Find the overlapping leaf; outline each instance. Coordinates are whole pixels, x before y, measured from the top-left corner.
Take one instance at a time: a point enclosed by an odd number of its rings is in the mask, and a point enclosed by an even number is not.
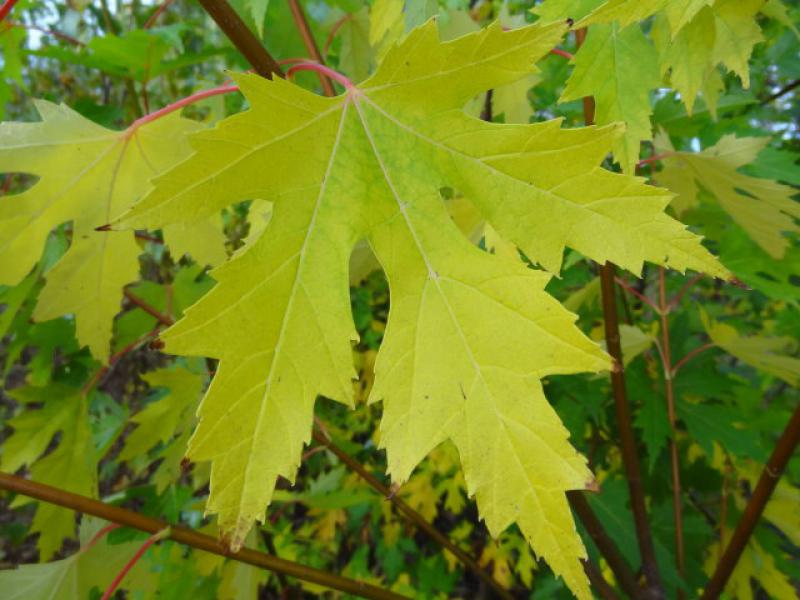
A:
[[[267,230],[233,260],[212,272],[219,284],[163,336],[170,353],[220,357],[220,366],[200,410],[201,421],[188,449],[190,458],[213,462],[209,510],[218,514],[221,528],[237,547],[256,518],[262,520],[278,475],[294,478],[303,443],[309,439],[314,400],[319,394],[350,404],[353,374],[350,342],[354,337],[347,286],[349,253],[365,237],[389,278],[392,306],[370,398],[385,403],[381,437],[394,481],[405,482],[418,462],[443,440],[452,439],[459,450],[468,488],[493,534],[516,521],[537,553],[583,598],[589,591],[578,558],[584,555],[563,492],[591,485],[592,477],[543,393],[539,379],[547,374],[598,370],[608,366],[606,355],[574,326],[574,317],[543,291],[549,275],[525,267],[519,260],[483,252],[468,241],[449,216],[439,191],[445,186],[460,190],[497,232],[550,271],[558,272],[566,245],[599,261],[612,260],[636,272],[645,260],[726,275],[696,237],[662,212],[670,196],[639,179],[606,172],[597,166],[621,131],[616,127],[561,130],[559,121],[529,125],[496,125],[467,117],[461,109],[476,93],[529,76],[533,62],[558,42],[566,26],[528,27],[504,33],[498,25],[442,45],[431,22],[389,51],[374,77],[336,98],[320,98],[282,80],[268,81],[250,74],[236,77],[252,109],[221,122],[216,129],[193,136],[195,155],[155,181],[155,188],[124,221],[131,227],[152,227],[204,217],[237,200],[260,197],[274,203]]]
[[[27,191],[0,199],[0,283],[15,284],[24,278],[33,266],[51,228],[72,220],[72,242],[68,251],[47,275],[47,282],[38,300],[33,318],[44,320],[70,313],[76,314],[78,340],[90,348],[94,356],[103,361],[108,358],[113,317],[119,312],[123,285],[138,279],[140,248],[131,233],[94,231],[128,208],[148,190],[150,178],[186,157],[189,152],[184,135],[200,128],[198,123],[180,118],[175,114],[126,131],[113,131],[95,124],[65,106],[40,101],[36,104],[43,121],[36,123],[3,123],[0,127],[0,163],[4,172],[20,172],[39,176],[40,180]],[[201,232],[196,228],[187,236],[182,236],[184,225],[174,225],[175,240],[180,247],[196,248],[198,240],[206,249],[223,242],[222,236],[204,233],[209,227],[206,222]],[[218,251],[198,258],[220,257]]]
[[[679,213],[697,204],[701,187],[712,195],[722,207],[748,234],[762,248],[774,258],[781,258],[791,243],[784,233],[800,233],[796,219],[800,219],[800,204],[792,199],[796,192],[793,188],[770,180],[752,177],[739,172],[739,168],[754,161],[757,155],[769,142],[769,138],[738,138],[733,135],[725,135],[717,143],[699,153],[683,152],[674,152],[666,136],[658,136],[658,149],[665,152],[664,169],[656,175],[656,180],[678,194],[672,206]]]
[[[92,440],[88,420],[88,401],[78,390],[55,384],[44,388],[21,388],[10,395],[23,404],[42,403],[43,407],[38,410],[28,410],[8,421],[14,432],[4,443],[0,469],[12,473],[27,465],[34,480],[75,493],[92,497],[97,495],[97,455]],[[43,560],[48,560],[59,550],[65,538],[74,537],[74,512],[53,504],[39,503],[31,527],[32,531],[41,533],[37,545]],[[19,495],[11,506],[20,506],[32,501],[27,497]],[[56,448],[42,457],[59,432],[60,437]]]

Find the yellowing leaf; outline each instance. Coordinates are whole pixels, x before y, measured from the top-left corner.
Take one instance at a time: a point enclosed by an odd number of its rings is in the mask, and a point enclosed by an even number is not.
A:
[[[780,352],[785,349],[796,346],[796,341],[789,337],[741,336],[732,326],[722,323],[711,321],[705,312],[701,312],[702,320],[707,333],[714,343],[740,360],[760,370],[773,375],[785,381],[791,385],[797,386],[800,381],[800,360]]]
[[[724,65],[739,76],[745,89],[749,87],[749,67],[748,62],[754,46],[763,39],[760,29],[754,18],[764,4],[764,0],[716,0],[713,5],[713,10],[716,22],[715,44],[712,53],[713,60]]]
[[[14,430],[10,438],[5,441],[0,466],[4,472],[14,472],[26,464],[33,480],[71,492],[92,497],[97,495],[97,457],[92,441],[88,418],[88,404],[86,398],[74,389],[60,384],[42,388],[27,387],[12,391],[10,395],[22,404],[43,403],[42,409],[26,409],[7,422]],[[74,512],[42,501],[38,505],[30,531],[41,532],[37,543],[43,560],[49,560],[60,548],[64,539],[73,537],[75,529]],[[62,434],[55,450],[40,458],[58,431]],[[11,505],[15,507],[32,502],[31,498],[19,495]]]
[[[217,266],[226,260],[227,256],[225,245],[226,238],[222,228],[222,221],[217,214],[207,219],[191,223],[178,223],[170,225],[164,228],[164,238],[172,253],[174,259],[179,259],[184,255],[188,255],[200,265],[208,265]]]
[[[673,37],[705,7],[713,4],[715,0],[669,0],[665,3],[664,10],[664,14],[669,24],[670,32]],[[711,33],[713,39],[713,30]]]
[[[660,10],[665,4],[669,6],[670,0],[607,0],[575,25],[580,27],[596,23],[608,23],[616,21],[622,29],[632,23],[641,21]]]
[[[624,122],[626,126],[625,134],[614,143],[615,160],[619,162],[625,172],[632,173],[639,156],[640,141],[651,139],[649,92],[660,84],[656,51],[637,25],[622,28],[615,23],[607,25],[595,25],[591,27],[584,43],[574,57],[575,68],[559,101],[562,102],[579,99],[585,96],[594,96],[596,105],[595,121],[601,125],[617,122]]]
[[[0,126],[0,163],[4,172],[22,172],[39,176],[40,180],[27,191],[0,199],[0,283],[15,284],[30,271],[51,228],[72,219],[72,242],[70,248],[50,272],[34,313],[36,320],[47,320],[68,313],[75,313],[78,339],[101,361],[108,358],[113,317],[119,312],[123,286],[138,277],[140,249],[131,232],[97,232],[94,228],[105,225],[129,207],[148,189],[150,177],[175,164],[189,153],[184,134],[199,129],[199,124],[171,115],[132,130],[114,131],[98,126],[65,106],[38,101],[36,105],[43,121],[35,123],[5,123]]]
[[[774,557],[763,549],[756,540],[750,539],[725,588],[725,592],[737,600],[754,600],[752,581],[754,578],[771,597],[776,599],[791,598],[796,597],[796,592],[788,577],[779,571],[776,567]],[[720,557],[720,544],[715,544],[709,553],[704,566],[706,572],[710,577]],[[727,532],[724,547],[726,547],[732,533]]]
[[[699,153],[679,152],[673,151],[666,136],[659,136],[657,144],[659,150],[666,153],[663,171],[656,175],[656,180],[678,193],[675,206],[678,212],[697,204],[699,185],[709,192],[754,241],[773,257],[782,258],[790,242],[782,232],[799,232],[800,228],[795,221],[800,215],[800,204],[792,199],[795,189],[770,180],[757,178],[742,174],[737,169],[754,160],[756,156],[769,142],[769,138],[737,138],[733,135],[725,135],[714,145]]]
[[[589,486],[593,478],[543,394],[540,377],[608,368],[608,357],[574,326],[575,317],[543,291],[550,275],[526,267],[521,261],[479,250],[458,228],[439,193],[444,186],[459,191],[500,235],[523,249],[527,256],[557,273],[567,244],[598,261],[609,259],[637,272],[645,260],[725,274],[697,237],[662,212],[670,197],[640,180],[598,168],[619,130],[617,126],[561,131],[559,121],[529,125],[499,125],[468,118],[461,109],[476,94],[530,75],[533,62],[550,50],[562,36],[565,25],[532,26],[504,32],[497,26],[441,44],[434,23],[427,23],[389,52],[373,77],[337,98],[322,98],[282,80],[269,81],[254,75],[236,76],[252,108],[192,138],[197,154],[157,180],[153,191],[124,219],[129,226],[150,227],[208,215],[237,200],[258,197],[273,202],[273,212],[264,234],[212,274],[219,284],[163,336],[169,352],[221,358],[219,368],[200,409],[201,420],[189,446],[189,457],[213,463],[209,507],[236,548],[255,520],[263,520],[278,475],[293,479],[311,428],[314,401],[318,394],[351,405],[353,368],[350,341],[355,338],[347,283],[349,257],[358,240],[366,238],[390,281],[391,309],[369,400],[384,402],[381,438],[394,482],[405,482],[421,459],[444,440],[452,440],[459,451],[468,489],[494,535],[516,521],[530,544],[581,598],[590,596],[579,558],[585,555],[564,492]]]
[[[675,34],[670,31],[672,23],[667,24],[667,18],[659,18],[653,30],[653,39],[659,51],[662,75],[670,70],[670,81],[673,88],[680,93],[689,115],[691,115],[697,93],[702,89],[709,76],[709,72],[716,69],[716,63],[709,63],[709,58],[714,48],[715,40],[715,17],[712,9],[700,6],[702,10]]]

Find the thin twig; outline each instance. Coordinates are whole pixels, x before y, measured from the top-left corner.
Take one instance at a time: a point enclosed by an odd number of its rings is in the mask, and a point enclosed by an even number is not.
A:
[[[571,61],[574,57],[574,55],[568,52],[558,48],[554,48],[550,50],[550,53],[556,55],[563,57]]]
[[[382,496],[390,501],[396,509],[419,529],[451,553],[480,579],[493,588],[500,597],[510,600],[514,597],[505,589],[471,557],[462,550],[415,510],[396,495],[395,491],[382,483],[359,462],[333,443],[329,436],[322,432],[319,428],[314,428],[313,437],[316,442],[329,450],[344,464],[359,475],[362,479]]]
[[[175,0],[164,0],[153,12],[147,20],[143,26],[143,29],[148,29],[153,27],[156,23],[158,19],[161,15]]]
[[[597,567],[588,560],[581,560],[585,572],[594,590],[598,592],[600,596],[606,600],[621,600],[619,596],[603,576]]]
[[[654,545],[646,510],[645,494],[642,481],[637,447],[633,430],[631,413],[626,390],[619,329],[615,288],[615,267],[611,262],[600,266],[601,288],[605,334],[607,349],[615,363],[610,374],[615,405],[616,419],[619,431],[621,453],[627,479],[634,522],[642,563],[642,567],[648,586],[648,592],[650,598],[663,598],[664,594],[655,553]],[[583,98],[584,119],[587,126],[594,123],[595,107],[594,99],[590,96]],[[583,28],[576,31],[576,40],[578,48],[584,43],[587,29]]]
[[[709,600],[719,598],[742,554],[762,514],[764,509],[800,440],[800,404],[799,404],[782,434],[760,476],[759,480],[725,551],[702,595],[700,600]]]
[[[92,515],[128,527],[153,534],[169,527],[169,539],[185,545],[233,560],[287,575],[336,590],[375,600],[401,600],[407,597],[366,583],[323,571],[268,554],[245,548],[234,553],[227,549],[215,538],[181,526],[169,526],[166,522],[146,516],[130,510],[33,481],[0,471],[0,488],[82,513]]]
[[[129,289],[125,288],[124,293],[125,297],[133,304],[140,308],[144,311],[157,319],[162,324],[166,326],[171,326],[176,321],[171,315],[165,314],[134,294]]]
[[[126,355],[134,350],[141,345],[149,341],[157,335],[161,330],[163,326],[160,322],[154,329],[139,337],[111,356],[107,365],[103,366],[99,369],[94,374],[81,389],[81,394],[85,395],[100,382],[101,379]]]
[[[646,296],[627,284],[622,278],[615,276],[614,279],[615,283],[621,287],[626,292],[634,296],[652,309],[658,314],[660,310],[656,304]]]
[[[699,347],[694,349],[688,353],[675,364],[672,368],[672,376],[674,379],[679,371],[686,363],[699,354],[709,349],[716,347],[717,346],[713,342],[709,342]]]
[[[323,59],[309,26],[304,11],[297,0],[287,0],[296,26],[302,38],[306,50],[313,59],[323,65]],[[326,96],[332,97],[336,95],[331,79],[322,72],[318,71],[318,75],[323,91]]]
[[[662,345],[662,356],[668,417],[671,432],[669,444],[670,448],[671,470],[672,496],[675,542],[676,562],[679,575],[683,578],[685,571],[685,557],[683,533],[682,502],[679,456],[678,451],[673,375],[674,373],[671,360],[671,344],[669,328],[665,269],[662,265],[659,269],[659,305]],[[678,598],[683,598],[683,591],[678,589]]]
[[[7,21],[8,25],[26,30],[35,31],[49,35],[76,46],[86,46],[83,42],[73,37],[58,31],[39,27],[16,21]]]
[[[325,59],[328,53],[337,33],[343,25],[353,18],[353,13],[349,13],[338,19],[331,29],[328,35],[322,51]]]
[[[763,105],[773,101],[783,96],[796,88],[800,85],[800,79],[796,79],[783,87],[773,94],[761,101],[762,106]]]
[[[686,281],[676,294],[669,300],[668,305],[671,307],[675,307],[679,305],[684,295],[698,282],[706,276],[704,273],[698,273]]]

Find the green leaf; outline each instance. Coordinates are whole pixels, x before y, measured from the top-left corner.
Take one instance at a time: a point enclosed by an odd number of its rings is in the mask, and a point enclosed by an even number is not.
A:
[[[705,311],[701,311],[704,328],[714,343],[743,362],[783,380],[793,386],[797,386],[800,381],[800,359],[784,354],[782,350],[791,349],[796,350],[797,346],[796,340],[789,337],[772,337],[755,335],[749,336],[742,336],[730,325],[710,320]]]
[[[40,388],[28,387],[15,390],[9,394],[22,404],[42,403],[42,409],[26,409],[7,422],[15,431],[4,443],[4,449],[0,464],[4,472],[13,472],[26,465],[33,480],[71,492],[92,497],[97,496],[97,456],[92,441],[88,417],[88,403],[80,391],[57,384]],[[42,502],[38,504],[30,531],[41,532],[37,543],[43,561],[51,558],[60,548],[64,539],[74,537],[74,512],[46,502]],[[40,459],[58,431],[61,435],[57,448]],[[19,495],[10,506],[17,507],[32,502],[30,498]]]
[[[167,388],[167,393],[149,404],[142,410],[134,415],[130,420],[138,425],[125,440],[125,445],[119,456],[119,460],[129,460],[138,456],[142,456],[159,443],[167,443],[192,425],[194,410],[199,402],[203,388],[204,378],[183,368],[161,369],[147,374],[144,378],[151,388]]]
[[[68,557],[54,562],[22,565],[14,569],[0,570],[0,589],[4,589],[4,599],[9,600],[80,600],[92,597],[93,590],[105,590],[117,574],[136,552],[140,544],[135,542],[111,545],[104,536],[91,543],[92,539],[106,523],[97,519],[84,516],[81,524],[80,533],[82,548]],[[137,584],[143,581],[140,574],[137,578]]]
[[[702,403],[692,403],[685,401],[679,401],[676,405],[678,416],[685,423],[690,435],[704,450],[709,457],[713,456],[713,448],[714,442],[720,444],[724,450],[737,456],[755,458],[760,461],[766,455],[760,445],[757,432],[749,429],[744,425],[736,423],[736,413],[728,406],[720,404]]]
[[[649,97],[649,92],[660,84],[656,51],[637,25],[622,28],[616,24],[591,26],[584,43],[574,57],[575,68],[559,101],[564,102],[594,95],[596,106],[595,122],[602,125],[618,122],[626,123],[625,135],[614,143],[614,156],[625,172],[632,173],[639,156],[640,141],[652,139],[650,120],[651,111]]]

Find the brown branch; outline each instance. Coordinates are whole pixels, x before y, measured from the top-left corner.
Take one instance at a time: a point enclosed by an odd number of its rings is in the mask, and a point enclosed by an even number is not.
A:
[[[127,288],[123,290],[125,296],[130,302],[157,319],[162,324],[166,326],[171,326],[176,321],[172,316],[163,313],[134,294]]]
[[[437,529],[415,510],[396,495],[395,491],[382,483],[356,460],[336,445],[319,429],[315,428],[313,434],[314,440],[328,449],[344,464],[359,475],[364,481],[395,506],[397,510],[420,530],[451,553],[480,579],[493,588],[496,593],[504,599],[510,600],[514,597],[496,581],[471,557],[458,547],[446,536]]]
[[[198,0],[204,9],[211,17],[234,45],[253,67],[258,74],[268,79],[275,75],[283,76],[281,68],[226,0]]]
[[[798,405],[775,447],[746,506],[743,514],[712,576],[702,594],[701,600],[710,600],[719,598],[736,566],[764,510],[766,505],[800,440],[800,405]]]
[[[683,578],[685,571],[685,558],[683,532],[682,503],[680,468],[677,440],[676,418],[673,377],[674,373],[671,360],[671,344],[668,319],[669,309],[666,294],[665,269],[662,265],[659,269],[659,308],[662,344],[662,356],[668,417],[671,433],[669,442],[670,450],[673,513],[675,532],[675,541],[676,563],[679,575]],[[678,589],[678,598],[683,598],[683,591]]]
[[[43,484],[34,482],[18,476],[0,472],[0,488],[66,508],[151,534],[155,534],[169,527],[168,538],[182,544],[217,555],[337,590],[370,599],[385,600],[400,600],[406,597],[375,586],[279,558],[272,555],[245,548],[233,553],[223,547],[217,539],[181,526],[172,526],[161,520],[142,515],[136,512]]]
[[[800,85],[800,78],[791,82],[783,87],[773,94],[761,101],[761,106],[775,100],[783,96],[796,88]]]
[[[297,0],[287,0],[297,28],[302,38],[305,47],[312,59],[321,64],[324,64],[324,60],[321,54],[311,31],[304,12],[302,8]],[[318,74],[323,91],[326,96],[331,97],[335,96],[336,94],[332,81],[322,73]]]
[[[582,491],[573,490],[566,493],[573,510],[581,521],[622,588],[631,598],[644,598],[643,591],[639,585],[633,572],[613,541],[608,535],[586,499]]]
[[[627,479],[635,528],[642,561],[642,567],[648,586],[647,592],[649,598],[665,598],[657,563],[653,540],[647,516],[644,490],[641,478],[638,454],[633,430],[631,413],[627,397],[621,348],[615,288],[615,274],[616,268],[612,263],[608,262],[600,266],[601,290],[605,334],[607,349],[614,362],[610,375],[615,406],[616,418],[619,431],[621,453]],[[584,118],[586,125],[594,124],[595,106],[593,97],[583,97]],[[576,41],[579,48],[586,38],[586,28],[576,30]]]
[[[606,600],[621,600],[619,596],[603,576],[597,567],[588,560],[581,560],[585,572],[594,590],[597,591],[600,596]]]

